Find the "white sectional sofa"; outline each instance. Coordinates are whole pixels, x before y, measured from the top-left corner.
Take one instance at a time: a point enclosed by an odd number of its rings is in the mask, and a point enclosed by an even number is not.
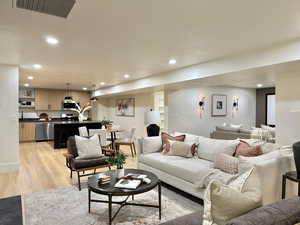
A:
[[[150,171],[154,173],[164,182],[181,190],[194,196],[202,199],[204,194],[205,188],[198,188],[195,184],[200,174],[208,170],[213,168],[214,164],[213,160],[207,160],[196,156],[192,158],[186,158],[178,156],[166,156],[161,154],[158,149],[161,144],[160,137],[147,137],[139,139],[139,149],[138,168]],[[281,186],[282,174],[295,168],[291,149],[284,149],[269,143],[268,146],[268,153],[265,153],[261,156],[253,157],[249,157],[249,163],[257,167],[260,175],[261,184],[263,196],[263,203],[266,204],[274,202],[281,198]],[[197,137],[199,138],[200,142],[207,141],[209,143],[200,143],[199,146],[212,146],[217,147],[214,143],[221,140],[219,140],[202,138],[194,135],[186,134],[186,138],[185,141],[189,142],[197,140]],[[175,133],[176,136],[183,133]],[[211,154],[216,154],[218,153],[211,152]],[[222,140],[225,144],[226,140]],[[218,152],[222,152],[221,148]],[[210,155],[211,158],[214,155]]]

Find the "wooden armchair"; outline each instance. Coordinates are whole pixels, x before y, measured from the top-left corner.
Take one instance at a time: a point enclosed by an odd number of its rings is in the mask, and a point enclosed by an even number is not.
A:
[[[73,136],[68,138],[68,152],[64,154],[66,158],[66,165],[70,170],[70,176],[72,179],[72,174],[74,170],[77,173],[79,190],[81,190],[81,187],[80,178],[84,176],[87,176],[95,174],[97,169],[107,167],[110,171],[110,165],[107,161],[108,157],[104,156],[88,159],[75,159],[78,155],[78,151],[76,145],[75,137]],[[95,172],[86,174],[85,171],[89,171],[87,170],[92,170]]]

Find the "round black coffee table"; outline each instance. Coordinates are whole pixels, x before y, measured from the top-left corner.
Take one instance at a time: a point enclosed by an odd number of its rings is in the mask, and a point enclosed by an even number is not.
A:
[[[111,170],[101,173],[95,175],[88,178],[88,210],[90,214],[91,202],[108,203],[109,211],[109,225],[111,225],[113,220],[117,215],[123,206],[128,205],[159,208],[159,219],[161,219],[161,185],[160,181],[156,175],[148,171],[136,169],[125,169],[124,174],[126,175],[130,173],[137,174],[142,174],[146,175],[152,182],[148,184],[144,183],[140,184],[135,190],[129,189],[123,189],[114,187],[118,180],[116,174],[116,170]],[[133,200],[135,195],[141,194],[149,191],[153,189],[158,186],[158,205],[140,204],[132,202],[127,202],[127,201],[131,195]],[[101,175],[107,175],[112,177],[110,183],[104,184],[99,184],[98,180]],[[91,199],[91,192],[108,196],[108,201],[102,200]],[[112,200],[112,196],[127,196],[125,200],[118,202]],[[120,206],[113,216],[112,214],[112,204],[119,204]]]

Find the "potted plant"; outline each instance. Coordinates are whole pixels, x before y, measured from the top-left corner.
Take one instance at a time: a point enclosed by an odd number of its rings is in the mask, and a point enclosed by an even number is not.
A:
[[[108,158],[108,162],[112,165],[117,167],[117,177],[119,178],[124,176],[124,170],[123,166],[126,162],[126,160],[128,156],[121,151],[117,151],[116,155],[113,157]]]
[[[107,128],[105,129],[110,129],[112,126],[113,121],[104,119],[101,121],[101,125],[103,125]]]

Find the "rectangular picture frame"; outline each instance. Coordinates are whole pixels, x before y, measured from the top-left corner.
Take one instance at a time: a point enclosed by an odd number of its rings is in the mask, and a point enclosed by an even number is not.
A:
[[[211,112],[213,117],[216,117],[227,116],[227,95],[219,94],[213,94],[212,97],[212,104],[211,102],[212,108],[212,112]]]
[[[120,99],[116,99],[116,103],[115,108],[116,106],[116,116],[127,117],[134,117],[135,115],[135,98],[124,98]]]

